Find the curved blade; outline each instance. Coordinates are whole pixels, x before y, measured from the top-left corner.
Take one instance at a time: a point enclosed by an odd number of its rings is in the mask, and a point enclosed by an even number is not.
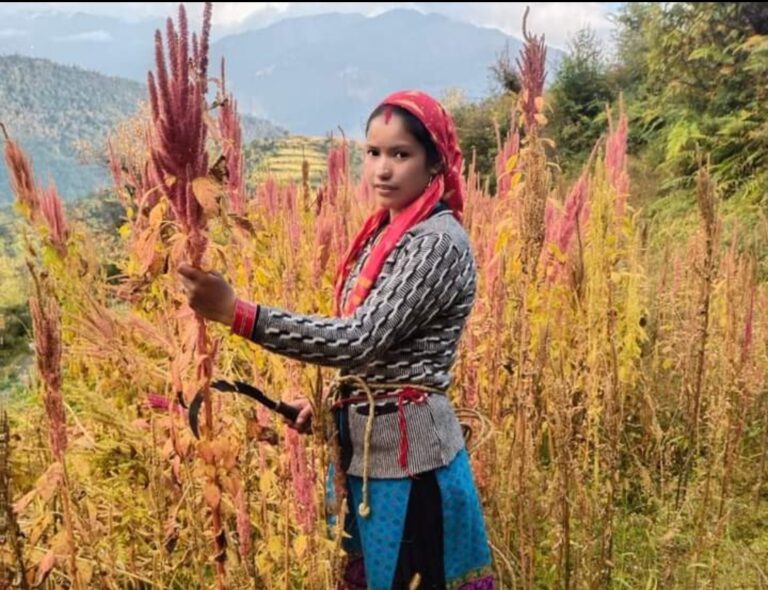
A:
[[[249,384],[239,381],[233,383],[225,380],[218,380],[211,383],[211,387],[219,391],[226,392],[232,392],[242,394],[264,405],[270,409],[279,413],[293,421],[297,419],[299,413],[298,409],[279,401],[272,400],[259,389]],[[200,429],[199,414],[204,402],[203,390],[199,390],[190,405],[188,414],[190,427],[195,437],[200,439]]]
[[[220,380],[212,381],[211,387],[220,391],[225,392],[239,392],[238,388],[231,382],[224,380]]]
[[[290,420],[295,421],[299,415],[299,410],[280,401],[276,401],[265,395],[261,389],[247,383],[240,381],[231,382],[220,380],[213,383],[211,386],[221,391],[236,392],[246,396],[262,404],[272,410],[286,417]]]
[[[198,439],[200,438],[199,425],[199,413],[204,401],[204,395],[202,390],[197,392],[189,408],[189,421],[190,427],[195,437]]]

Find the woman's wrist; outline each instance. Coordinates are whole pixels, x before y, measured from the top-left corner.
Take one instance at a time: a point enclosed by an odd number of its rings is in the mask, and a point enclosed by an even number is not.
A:
[[[237,298],[234,305],[233,314],[231,325],[231,333],[239,335],[246,338],[251,338],[258,316],[259,310],[259,306]]]

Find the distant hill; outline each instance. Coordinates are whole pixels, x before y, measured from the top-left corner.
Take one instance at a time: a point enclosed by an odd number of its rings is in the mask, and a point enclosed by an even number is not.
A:
[[[422,89],[439,97],[449,88],[461,88],[471,100],[487,96],[492,86],[489,68],[508,44],[512,57],[518,54],[522,42],[496,29],[483,28],[435,14],[424,14],[411,10],[394,10],[372,18],[356,14],[327,14],[283,20],[268,27],[222,38],[212,45],[213,64],[225,55],[229,83],[244,111],[263,116],[290,129],[292,133],[322,135],[342,127],[348,136],[362,138],[365,118],[376,102],[390,92],[406,88]],[[563,53],[550,49],[550,70],[555,70]]]
[[[37,178],[42,184],[53,178],[64,197],[69,198],[89,192],[107,179],[105,170],[96,165],[81,165],[77,159],[77,142],[100,143],[115,122],[134,113],[145,94],[141,85],[133,81],[113,78],[71,67],[61,66],[47,60],[11,56],[0,58],[0,119],[31,157]],[[6,166],[0,167],[0,203],[11,201]]]
[[[56,12],[53,4],[33,11],[20,11],[3,14],[0,21],[0,55],[11,55],[15,54],[52,60],[63,65],[70,65],[112,76],[116,76],[146,83],[147,71],[152,67],[154,56],[154,31],[159,28],[164,31],[165,18],[150,19],[134,22],[131,18],[121,19],[81,12],[77,13]],[[174,6],[169,5],[168,16],[175,16],[177,12]]]
[[[13,56],[0,56],[0,119],[31,157],[38,180],[43,183],[54,180],[65,199],[82,196],[97,189],[108,181],[107,171],[102,165],[83,164],[78,160],[79,146],[103,146],[106,136],[115,123],[135,113],[141,101],[146,98],[146,89],[142,84],[129,80],[106,76],[74,67],[59,65],[47,60]],[[264,120],[248,116],[243,119],[244,138],[247,142],[257,138],[286,135],[286,131],[276,127]],[[0,204],[10,202],[11,196],[5,163],[0,168]]]
[[[252,28],[238,34],[216,38],[219,32],[214,25],[211,64],[211,75],[217,75],[221,56],[227,59],[228,85],[238,100],[241,112],[268,119],[298,135],[323,136],[342,127],[348,137],[362,137],[364,120],[376,101],[393,90],[417,87],[440,97],[448,88],[461,88],[470,99],[486,98],[491,88],[489,68],[508,44],[511,57],[517,57],[522,41],[497,29],[480,27],[436,14],[423,14],[414,10],[397,9],[372,17],[347,13],[334,13],[285,19],[263,28]],[[0,25],[0,54],[14,53],[52,59],[59,62],[145,83],[147,71],[153,68],[154,29],[164,27],[162,18],[137,22],[87,14],[59,15],[41,12],[8,15]],[[550,81],[564,54],[550,47],[549,54]],[[175,6],[168,5],[168,16],[176,16]]]

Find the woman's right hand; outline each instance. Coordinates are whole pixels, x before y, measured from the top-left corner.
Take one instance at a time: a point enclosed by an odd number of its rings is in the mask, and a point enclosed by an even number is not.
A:
[[[310,432],[311,422],[311,418],[313,414],[313,409],[310,401],[306,398],[299,398],[289,403],[285,402],[282,402],[299,410],[299,414],[294,422],[283,416],[283,420],[289,428],[291,428],[302,434]]]

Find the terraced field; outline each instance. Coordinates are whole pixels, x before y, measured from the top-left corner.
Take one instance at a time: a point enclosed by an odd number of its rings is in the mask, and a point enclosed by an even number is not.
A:
[[[279,182],[295,181],[300,182],[302,178],[302,166],[305,159],[309,165],[309,177],[310,185],[315,186],[322,182],[326,174],[327,155],[333,141],[338,141],[337,138],[325,137],[289,136],[288,137],[257,140],[245,147],[246,168],[250,171],[248,181],[250,185],[259,184],[269,173]],[[351,162],[353,171],[359,170],[361,159],[359,144],[353,144],[350,149]]]

